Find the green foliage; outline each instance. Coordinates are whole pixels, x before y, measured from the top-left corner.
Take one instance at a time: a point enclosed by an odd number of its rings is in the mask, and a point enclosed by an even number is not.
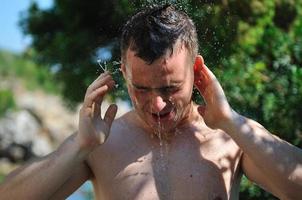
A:
[[[256,185],[250,181],[244,176],[242,179],[240,191],[240,199],[247,199],[256,200],[260,199],[271,200],[277,200],[279,199],[265,192],[258,187],[254,186]]]
[[[0,185],[4,180],[6,175],[0,172]]]
[[[55,0],[54,7],[47,10],[41,10],[34,3],[30,8],[21,23],[25,33],[30,34],[33,38],[33,46],[39,53],[35,56],[39,62],[46,63],[49,68],[59,65],[57,77],[64,85],[64,96],[72,101],[81,101],[87,86],[99,73],[99,67],[96,62],[97,52],[100,48],[111,52],[111,61],[119,61],[119,47],[118,42],[119,30],[127,18],[136,10],[152,2],[170,2],[189,13],[195,22],[198,30],[200,50],[205,59],[206,63],[218,77],[233,108],[237,111],[256,120],[264,125],[267,129],[299,147],[302,145],[302,123],[299,119],[302,114],[302,45],[302,2],[298,0],[268,0],[264,1],[256,0],[206,1],[191,0],[175,1],[141,1],[135,0],[130,3],[124,0],[106,1],[93,0],[88,3],[80,0]],[[240,199],[275,199],[243,178]],[[115,73],[119,87],[112,97],[128,98],[120,73]],[[113,72],[118,67],[109,62],[108,66]],[[194,97],[201,100],[199,95],[195,92]]]
[[[11,79],[12,82],[17,81],[21,81],[25,84],[27,89],[42,89],[45,91],[53,93],[58,93],[60,90],[60,84],[55,82],[55,78],[52,73],[48,69],[41,65],[37,65],[36,63],[32,61],[31,55],[26,55],[22,56],[3,51],[0,51],[0,77],[2,80]],[[18,80],[15,78],[19,78]]]
[[[125,0],[106,1],[92,0],[88,3],[80,0],[73,1],[67,0],[55,0],[54,7],[47,10],[40,10],[34,2],[21,21],[21,25],[25,33],[33,35],[33,47],[39,52],[36,56],[37,62],[46,63],[51,68],[54,66],[60,66],[56,77],[64,83],[63,92],[64,96],[69,100],[75,102],[82,101],[84,95],[88,84],[92,82],[98,75],[98,67],[96,60],[98,59],[97,52],[102,47],[111,50],[112,58],[117,61],[119,60],[119,53],[118,42],[119,30],[129,14],[133,13],[132,9]],[[121,77],[116,81],[123,87]],[[126,97],[126,94],[120,97]]]
[[[6,111],[11,110],[9,109],[14,109],[16,105],[15,104],[14,98],[12,92],[8,90],[0,90],[0,117],[6,113]]]
[[[301,60],[302,55],[301,50],[302,44],[297,42],[301,40],[302,35],[296,32],[301,29],[301,4],[296,5],[298,15],[287,26],[292,28],[285,30],[274,23],[277,14],[279,3],[274,4],[270,3],[263,3],[263,7],[271,10],[267,16],[255,20],[255,24],[248,24],[245,22],[239,22],[239,31],[237,47],[235,52],[226,60],[222,63],[217,72],[233,107],[237,110],[255,119],[261,123],[271,131],[276,133],[283,138],[301,147],[301,137],[297,137],[296,133],[301,130],[301,122],[297,121],[302,112],[302,108],[299,104],[301,101],[301,70],[302,65]]]

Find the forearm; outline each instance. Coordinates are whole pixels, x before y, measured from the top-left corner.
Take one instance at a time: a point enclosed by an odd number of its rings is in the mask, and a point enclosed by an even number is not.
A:
[[[2,183],[0,187],[1,199],[48,199],[57,191],[60,186],[64,184],[72,174],[74,168],[82,162],[84,158],[81,154],[77,144],[72,136],[65,141],[58,149],[51,154],[41,159],[32,162],[18,169],[9,175],[6,180]]]
[[[234,140],[240,147],[243,151],[253,162],[256,165],[269,177],[281,183],[287,181],[302,186],[302,151],[298,148],[284,141],[268,132],[265,128],[258,123],[250,119],[244,117],[234,112],[233,118],[227,123],[222,124],[222,129],[231,136]]]

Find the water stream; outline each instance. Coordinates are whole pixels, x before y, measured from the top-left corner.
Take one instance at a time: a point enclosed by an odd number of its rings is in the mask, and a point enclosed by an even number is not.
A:
[[[163,128],[161,123],[160,120],[160,115],[161,114],[157,113],[158,118],[157,122],[157,126],[154,134],[158,137],[159,141],[159,157],[157,161],[157,167],[155,167],[155,168],[157,175],[156,179],[158,186],[159,184],[158,191],[161,199],[170,199],[171,194],[171,190],[169,172],[168,168],[169,164],[169,157],[168,152],[169,154],[169,148],[167,140],[167,135],[164,134],[167,134],[163,132]]]

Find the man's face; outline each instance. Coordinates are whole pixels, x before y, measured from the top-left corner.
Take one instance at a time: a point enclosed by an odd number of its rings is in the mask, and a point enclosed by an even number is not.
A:
[[[168,53],[161,58],[155,61],[150,65],[140,58],[135,56],[135,52],[129,49],[126,53],[126,62],[123,68],[125,78],[126,78],[128,90],[132,102],[137,113],[144,122],[155,131],[164,131],[168,132],[175,129],[178,124],[186,118],[188,117],[191,106],[191,98],[193,87],[193,82],[194,78],[192,58],[185,47],[183,45],[182,47],[174,48],[173,54]]]

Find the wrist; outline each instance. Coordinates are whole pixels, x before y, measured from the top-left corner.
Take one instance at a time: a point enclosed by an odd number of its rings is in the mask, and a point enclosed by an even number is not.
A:
[[[56,157],[60,157],[63,156],[70,159],[70,161],[78,163],[81,162],[87,158],[88,152],[81,148],[77,140],[77,133],[75,133],[67,138],[58,148],[54,153]]]
[[[223,119],[225,120],[221,120],[221,122],[219,124],[219,128],[224,131],[227,132],[228,132],[232,129],[236,128],[240,123],[241,125],[243,120],[244,122],[244,117],[237,113],[236,111],[232,110],[231,109],[231,113],[228,116]]]
[[[87,142],[83,142],[82,138],[81,140],[81,136],[78,131],[77,133],[76,131],[74,138],[73,136],[73,140],[75,151],[77,154],[77,159],[81,160],[85,160],[88,155],[89,155],[93,148],[92,149],[93,145],[91,144],[87,144]]]

